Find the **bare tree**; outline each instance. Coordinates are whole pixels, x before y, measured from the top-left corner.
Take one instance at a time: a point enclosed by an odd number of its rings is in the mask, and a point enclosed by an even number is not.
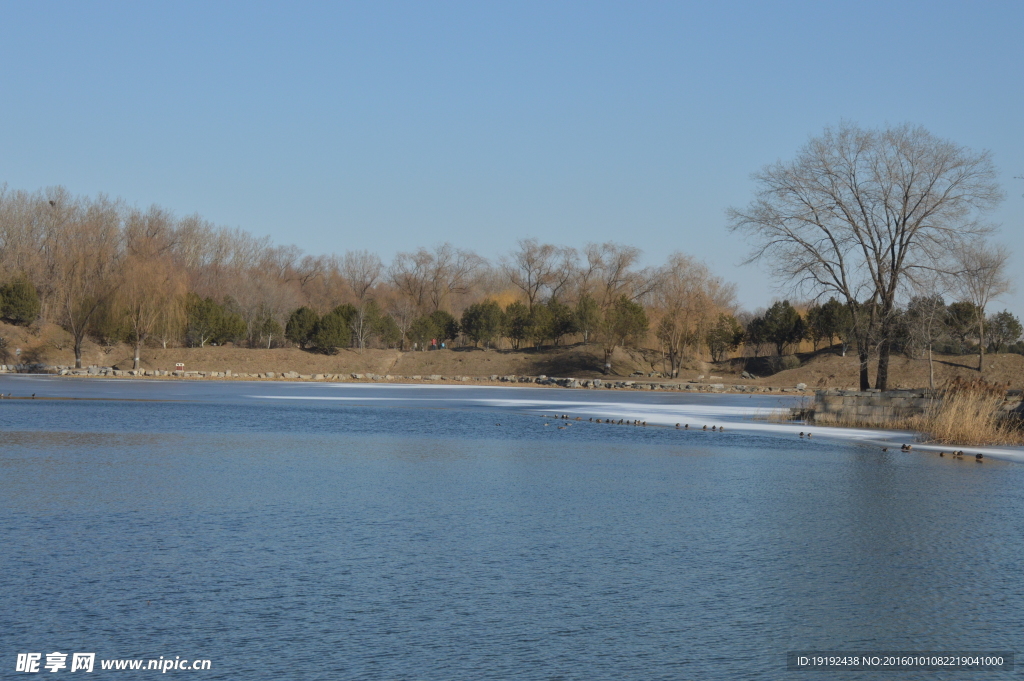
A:
[[[160,257],[145,259],[136,255],[129,256],[119,269],[119,284],[116,297],[119,309],[123,311],[128,324],[134,349],[133,369],[140,369],[140,350],[151,334],[158,330],[162,322],[180,318],[184,297],[187,292],[184,273],[178,270],[168,258]]]
[[[433,311],[448,308],[454,310],[454,297],[468,293],[471,278],[484,263],[484,259],[471,251],[455,248],[449,242],[435,248],[434,261],[430,279],[430,300]]]
[[[724,283],[721,279],[712,275],[705,264],[680,253],[676,253],[671,256],[657,279],[658,283],[653,293],[653,307],[662,316],[656,327],[656,334],[667,349],[672,377],[678,376],[682,359],[687,350],[694,352],[703,345],[711,328],[722,313],[732,313],[735,309],[735,287]]]
[[[117,287],[116,274],[121,254],[121,206],[103,196],[91,202],[65,203],[66,195],[59,193],[51,206],[56,214],[55,246],[51,254],[56,317],[60,324],[73,338],[76,368],[82,368],[82,345],[94,316],[110,298]]]
[[[399,343],[399,349],[404,352],[408,332],[412,324],[416,319],[418,311],[413,302],[409,297],[402,295],[396,295],[392,294],[387,300],[386,309],[394,321],[399,331],[400,336]]]
[[[368,310],[369,295],[382,273],[384,268],[379,256],[368,251],[347,252],[342,261],[341,273],[350,287],[357,302],[356,313],[350,318],[350,325],[359,349],[364,349],[366,342],[372,331],[372,325]]]
[[[541,294],[555,283],[561,280],[559,276],[559,248],[551,244],[541,244],[535,239],[523,239],[518,242],[519,249],[511,253],[502,264],[502,268],[513,285],[523,291],[527,299],[528,310],[532,311],[534,306],[541,299]]]
[[[173,217],[167,212],[154,206],[145,214],[138,211],[129,211],[124,227],[125,256],[117,272],[118,284],[116,288],[115,307],[126,319],[134,348],[133,369],[140,369],[141,348],[162,323],[180,318],[183,300],[187,290],[185,273],[173,262],[171,255],[177,239]]]
[[[898,299],[920,271],[951,271],[950,257],[965,243],[988,233],[991,229],[978,219],[1002,198],[988,152],[975,152],[934,136],[922,128],[907,125],[881,130],[864,130],[846,122],[810,141],[792,162],[771,164],[754,176],[759,188],[753,202],[744,210],[729,210],[732,229],[747,233],[755,245],[750,261],[765,260],[775,276],[796,288],[820,296],[837,293],[849,307],[857,330],[861,389],[868,389],[868,350],[875,325],[879,325],[876,388],[887,389],[890,348],[889,328]]]
[[[635,289],[638,282],[638,273],[633,269],[640,257],[642,251],[635,247],[607,242],[603,244],[588,244],[585,248],[587,263],[585,270],[595,298],[604,310],[622,295],[632,299],[638,297]]]
[[[404,295],[408,297],[421,312],[428,313],[451,306],[453,297],[468,292],[471,279],[485,261],[473,252],[456,248],[449,243],[445,243],[430,251],[422,247],[413,253],[398,253],[389,270],[389,277],[393,285]]]
[[[368,251],[348,251],[342,260],[341,273],[350,287],[357,301],[361,304],[365,301],[370,291],[380,278],[384,268],[379,256]]]
[[[1006,272],[1006,267],[1010,254],[1007,248],[1001,245],[987,245],[981,242],[975,242],[964,246],[957,251],[957,260],[958,266],[955,278],[961,295],[974,304],[977,311],[979,362],[978,372],[983,371],[985,336],[984,331],[985,309],[992,300],[1012,290],[1011,282]]]
[[[947,310],[943,296],[935,291],[937,287],[928,289],[930,293],[912,298],[907,307],[907,316],[910,328],[911,339],[926,347],[929,367],[929,388],[935,389],[933,347],[936,341],[946,332],[945,325]]]

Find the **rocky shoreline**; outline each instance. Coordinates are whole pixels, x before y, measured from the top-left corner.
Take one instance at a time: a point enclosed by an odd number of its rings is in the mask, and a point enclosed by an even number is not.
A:
[[[122,370],[111,367],[93,366],[80,369],[57,365],[23,364],[19,365],[0,365],[0,374],[7,373],[35,374],[82,377],[172,379],[260,380],[363,383],[432,384],[460,384],[471,383],[489,385],[523,384],[576,389],[616,389],[717,393],[765,393],[812,394],[812,390],[802,383],[791,387],[782,387],[736,384],[703,381],[703,376],[689,380],[667,380],[655,376],[608,379],[603,378],[585,379],[566,377],[501,375],[477,376],[431,374],[427,375],[400,375],[365,373],[331,374],[302,374],[293,371],[281,372],[245,373],[229,370],[213,371]]]

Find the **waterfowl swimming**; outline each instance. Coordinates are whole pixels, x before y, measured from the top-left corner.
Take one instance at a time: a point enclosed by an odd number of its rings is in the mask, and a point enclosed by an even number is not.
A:
[[[804,433],[802,430],[799,434],[799,437],[804,437]]]
[[[940,451],[939,454],[940,457],[944,457],[944,452]]]
[[[705,431],[707,430],[707,426],[705,424],[703,427],[704,432]]]
[[[712,426],[712,431],[717,431],[717,426]]]
[[[722,427],[719,427],[719,432],[724,432],[725,429],[723,425]]]
[[[811,437],[811,433],[809,431],[806,436],[809,438]]]
[[[688,424],[684,424],[684,429],[688,429]]]
[[[882,450],[882,452],[887,452],[888,450],[888,448],[887,447],[883,447]]]
[[[983,458],[983,454],[981,453],[977,453],[975,456],[976,461],[981,462]]]
[[[679,429],[680,428],[680,424],[678,423],[676,423],[675,426],[676,429]]]

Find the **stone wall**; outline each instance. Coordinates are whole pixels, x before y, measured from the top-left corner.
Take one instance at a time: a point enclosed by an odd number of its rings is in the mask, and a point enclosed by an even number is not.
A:
[[[924,390],[918,391],[855,391],[830,389],[816,391],[813,404],[805,414],[805,418],[819,424],[840,423],[860,423],[878,425],[919,415],[931,406],[939,396],[933,391]]]
[[[942,398],[941,392],[929,390],[908,391],[904,390],[882,392],[877,390],[859,391],[830,389],[816,391],[813,404],[806,409],[794,411],[794,416],[821,424],[838,423],[861,423],[871,425],[880,425],[920,415]],[[1024,407],[1021,390],[1009,390],[999,410],[1005,415],[1014,414],[1024,418]]]

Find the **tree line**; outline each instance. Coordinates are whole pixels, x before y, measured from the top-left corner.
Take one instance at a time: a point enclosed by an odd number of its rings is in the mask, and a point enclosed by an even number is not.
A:
[[[74,196],[60,186],[30,193],[0,187],[0,316],[13,323],[53,322],[66,331],[80,367],[85,338],[107,345],[124,342],[134,345],[136,368],[142,347],[223,344],[265,349],[288,344],[319,352],[375,347],[423,350],[440,343],[513,348],[580,342],[600,344],[607,362],[616,346],[659,346],[674,376],[687,358],[721,360],[741,347],[755,357],[772,348],[778,357],[801,341],[839,343],[857,352],[864,386],[869,356],[878,357],[877,385],[884,386],[891,352],[977,350],[981,368],[985,349],[1017,349],[1012,314],[986,315],[988,302],[1007,290],[1006,251],[981,240],[992,231],[976,215],[999,199],[987,154],[974,155],[912,127],[880,132],[845,127],[811,143],[796,162],[771,166],[759,176],[760,192],[749,210],[732,212],[734,228],[750,233],[779,275],[822,302],[799,305],[803,314],[784,300],[758,315],[738,310],[734,288],[694,258],[676,252],[660,267],[642,267],[639,248],[615,243],[587,244],[578,248],[526,239],[494,262],[448,243],[398,253],[389,264],[368,250],[315,256],[236,229],[218,227],[196,215],[179,217],[157,206],[142,210],[105,196]],[[957,301],[947,306],[941,296],[952,294]],[[860,218],[849,207],[864,204]],[[918,164],[916,175],[903,167]]]
[[[887,327],[888,341],[892,351],[916,358],[928,357],[931,388],[935,385],[931,362],[934,353],[953,354],[996,352],[1010,352],[1024,354],[1024,328],[1017,317],[1006,310],[986,316],[983,308],[967,299],[947,304],[940,294],[914,297],[904,305],[896,305],[891,312],[892,319]],[[862,342],[870,343],[869,353],[878,345],[878,339],[858,333],[855,318],[849,307],[833,297],[824,303],[810,303],[803,314],[787,300],[776,302],[760,315],[741,315],[746,323],[742,338],[752,355],[757,358],[767,350],[780,357],[804,341],[810,341],[814,352],[820,346],[831,347],[838,343],[841,354],[845,356],[848,349]],[[863,316],[871,315],[858,304],[858,312]]]
[[[143,210],[106,196],[75,196],[60,186],[34,192],[11,190],[0,186],[0,315],[13,323],[51,322],[66,330],[79,367],[86,338],[107,345],[124,342],[134,345],[137,368],[143,346],[201,346],[230,343],[259,349],[294,344],[313,351],[334,352],[338,348],[388,347],[423,350],[432,341],[517,348],[571,342],[600,343],[608,359],[616,347],[643,344],[652,336],[661,343],[676,372],[684,357],[719,351],[720,327],[736,323],[735,289],[700,262],[684,254],[672,254],[661,267],[642,267],[638,248],[615,243],[589,244],[577,248],[525,239],[495,262],[448,243],[398,253],[389,264],[368,250],[316,256],[237,229],[218,227],[196,215],[178,217],[157,205]]]

